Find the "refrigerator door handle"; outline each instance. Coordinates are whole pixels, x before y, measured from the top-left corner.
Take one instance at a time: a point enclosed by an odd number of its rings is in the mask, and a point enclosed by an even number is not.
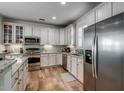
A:
[[[97,35],[95,39],[94,52],[94,65],[95,75],[96,80],[97,78],[97,51],[98,41],[98,37]]]
[[[95,70],[94,65],[94,49],[95,41],[95,37],[93,38],[92,51],[92,76],[95,77],[95,75],[94,68]]]

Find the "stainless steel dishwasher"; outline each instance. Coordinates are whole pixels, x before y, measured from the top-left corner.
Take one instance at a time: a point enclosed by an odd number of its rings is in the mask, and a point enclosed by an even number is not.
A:
[[[67,70],[67,54],[63,54],[62,57],[62,65],[65,70]]]

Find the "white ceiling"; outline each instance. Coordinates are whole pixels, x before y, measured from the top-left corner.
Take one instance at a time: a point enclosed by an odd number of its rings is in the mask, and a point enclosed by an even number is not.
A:
[[[67,4],[65,5],[61,5],[60,2],[26,2],[28,3],[24,2],[19,3],[15,2],[12,2],[8,3],[10,2],[4,3],[6,2],[1,2],[0,5],[0,14],[1,14],[6,17],[9,18],[25,20],[27,21],[40,22],[57,25],[66,25],[74,21],[79,18],[79,17],[87,12],[97,5],[100,3],[92,2],[67,2]],[[57,18],[56,20],[52,20],[52,16],[56,16]],[[39,21],[39,18],[42,18],[46,20],[43,22],[44,21]]]

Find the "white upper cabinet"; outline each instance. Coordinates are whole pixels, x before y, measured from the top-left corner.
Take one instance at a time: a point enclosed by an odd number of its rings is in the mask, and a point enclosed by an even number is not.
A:
[[[3,39],[2,40],[3,36],[3,32],[2,29],[3,31],[2,26],[2,17],[0,15],[0,43],[2,43]]]
[[[60,44],[59,41],[60,37],[59,39],[60,35],[59,33],[60,33],[58,28],[55,28],[54,33],[54,43],[55,45],[59,45]]]
[[[23,43],[24,33],[24,25],[20,24],[15,24],[14,29],[15,29],[14,32],[14,37],[15,35],[14,42],[17,43]]]
[[[76,39],[77,37],[76,42],[76,47],[79,48],[83,48],[83,27],[79,27],[77,28],[77,32]]]
[[[33,25],[33,36],[40,37],[40,25]]]
[[[53,28],[49,28],[48,37],[48,43],[50,44],[54,44],[55,40],[54,42],[54,29]]]
[[[114,15],[124,12],[124,3],[122,2],[113,2],[113,15]]]
[[[41,44],[43,45],[44,44],[48,44],[48,35],[49,31],[47,27],[40,27],[40,32]]]
[[[51,28],[53,27],[49,28],[48,40],[49,44],[56,45],[60,44],[59,43],[59,30],[56,28]]]
[[[96,8],[96,22],[102,21],[103,20],[112,16],[112,8],[111,10],[112,6],[112,3],[102,3],[101,5]]]
[[[32,36],[33,35],[33,31],[32,24],[26,24],[25,27],[24,36]]]
[[[65,41],[64,39],[64,43],[66,46],[68,42],[68,38],[67,35],[68,37],[68,32],[66,28],[64,30],[65,33],[64,34]]]
[[[93,24],[95,24],[95,11],[93,10],[89,12],[85,15],[85,21],[84,19],[85,23],[84,21],[85,24],[82,26],[89,26]]]
[[[22,24],[14,23],[4,22],[3,27],[3,33],[4,37],[2,38],[4,38],[4,42],[5,44],[18,43],[23,43],[24,31],[24,26]]]
[[[3,24],[3,28],[4,42],[5,44],[14,43],[14,36],[13,38],[14,34],[14,26],[13,25],[15,24],[11,23],[5,23]]]
[[[66,38],[65,42],[66,41],[68,45],[74,45],[75,43],[75,35],[76,37],[75,32],[75,26],[76,25],[72,24],[70,25],[65,28],[65,33],[66,37],[65,40]]]
[[[65,45],[65,33],[64,28],[60,28],[60,32],[59,39],[59,44],[61,45]]]

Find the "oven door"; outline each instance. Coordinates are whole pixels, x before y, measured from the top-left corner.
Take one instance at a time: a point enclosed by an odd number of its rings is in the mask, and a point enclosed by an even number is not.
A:
[[[28,71],[40,70],[40,57],[29,57],[28,60]]]
[[[38,57],[29,57],[28,60],[28,64],[35,64],[40,62],[40,58]]]

